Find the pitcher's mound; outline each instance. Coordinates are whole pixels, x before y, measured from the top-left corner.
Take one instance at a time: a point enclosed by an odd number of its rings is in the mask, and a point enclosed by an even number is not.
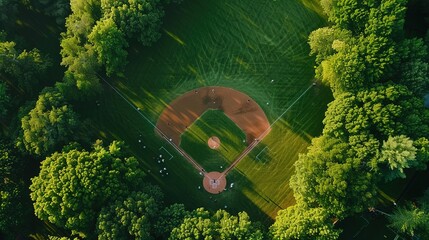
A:
[[[226,180],[225,175],[219,172],[210,172],[206,174],[203,180],[203,185],[206,191],[213,194],[218,194],[224,190],[225,190],[226,184]]]
[[[208,146],[212,149],[218,149],[220,145],[220,139],[218,138],[219,137],[213,136],[209,138],[208,141]]]

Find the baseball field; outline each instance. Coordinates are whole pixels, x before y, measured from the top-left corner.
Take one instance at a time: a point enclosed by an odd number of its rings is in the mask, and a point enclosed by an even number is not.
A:
[[[311,31],[324,25],[326,21],[321,16],[315,1],[308,0],[270,1],[204,1],[188,0],[173,9],[167,9],[161,39],[151,47],[131,46],[128,66],[123,76],[103,79],[104,93],[97,102],[89,103],[97,110],[86,113],[92,120],[93,128],[106,140],[119,139],[125,141],[135,156],[145,163],[148,180],[162,187],[168,203],[181,202],[191,209],[198,207],[213,209],[225,208],[232,212],[245,211],[256,220],[268,223],[276,216],[277,211],[294,203],[293,193],[289,187],[289,179],[294,170],[293,165],[300,153],[304,153],[312,138],[320,134],[326,105],[332,98],[328,89],[319,85],[314,78],[314,58],[309,56],[308,35]],[[209,191],[203,182],[210,172],[220,172],[227,184],[215,194]],[[219,188],[219,181],[211,179],[209,186]]]

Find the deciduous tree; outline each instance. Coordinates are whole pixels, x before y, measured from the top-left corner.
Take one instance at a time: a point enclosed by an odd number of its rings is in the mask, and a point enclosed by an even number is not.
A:
[[[143,167],[135,157],[128,157],[123,148],[123,143],[114,141],[105,149],[99,140],[90,151],[83,150],[73,145],[68,146],[61,152],[57,152],[46,158],[42,163],[39,175],[33,178],[30,188],[36,216],[43,220],[71,230],[76,233],[88,236],[95,233],[96,227],[96,222],[102,208],[118,200],[127,198],[131,192],[141,190],[145,185]]]
[[[223,210],[219,210],[212,215],[211,213],[201,208],[192,211],[190,215],[185,218],[180,226],[173,229],[169,239],[243,239],[264,239],[264,234],[255,224],[251,222],[247,214],[244,212],[239,213],[238,216],[231,215],[227,212]]]
[[[16,149],[12,145],[0,140],[0,219],[0,233],[3,233],[6,239],[15,239],[19,233],[23,233],[27,230],[24,226],[31,217],[32,213],[31,202],[28,196],[28,188],[22,177],[22,173],[24,170],[24,164]]]
[[[424,108],[422,99],[414,96],[405,86],[389,84],[376,86],[356,93],[347,93],[339,94],[334,101],[329,104],[324,121],[325,127],[323,131],[325,134],[348,141],[355,135],[373,137],[382,140],[386,140],[389,136],[400,135],[407,135],[414,139],[429,135],[429,127],[426,123],[429,121],[429,112]]]
[[[407,137],[403,135],[398,136],[390,137],[385,141],[383,143],[381,151],[381,155],[380,162],[384,163],[388,166],[389,170],[384,172],[383,176],[386,181],[390,181],[397,178],[405,178],[406,176],[404,172],[404,169],[413,167],[415,165],[414,162],[416,162],[416,155],[417,149],[413,145],[413,141]]]
[[[30,152],[39,155],[47,154],[61,147],[71,140],[77,140],[79,133],[79,129],[82,125],[78,118],[77,114],[73,111],[71,105],[67,104],[60,92],[54,88],[46,88],[40,95],[33,109],[21,119],[22,136],[18,141],[18,146],[22,145]]]
[[[8,108],[10,98],[7,92],[7,88],[6,87],[1,81],[0,83],[0,120],[4,118],[6,116]]]
[[[376,201],[377,192],[375,184],[378,176],[376,172],[372,171],[369,164],[373,158],[377,158],[377,141],[370,144],[358,144],[353,147],[347,143],[336,138],[325,136],[320,136],[322,137],[313,139],[311,148],[309,147],[308,153],[304,155],[300,155],[298,160],[295,164],[296,172],[290,179],[290,186],[294,191],[294,195],[298,202],[310,207],[321,207],[327,210],[330,215],[341,218],[349,214],[362,211]]]
[[[128,46],[128,44],[124,37],[124,33],[119,30],[114,22],[112,18],[107,18],[97,22],[88,38],[90,43],[94,44],[94,49],[97,54],[97,58],[99,63],[105,66],[107,76],[111,76],[113,74],[119,75],[122,73],[123,69],[127,63],[126,59],[128,54],[126,50],[125,50]]]
[[[89,1],[82,1],[72,0],[70,3],[72,13],[66,20],[66,25],[67,31],[62,34],[61,47],[62,65],[68,67],[64,80],[68,86],[76,86],[78,91],[79,91],[77,95],[84,97],[92,96],[99,92],[100,88],[100,84],[97,75],[100,65],[97,60],[97,56],[92,44],[88,44],[88,37],[97,21],[102,17],[101,10],[100,1],[91,0]]]
[[[152,239],[153,227],[154,220],[159,212],[161,206],[162,198],[163,197],[160,189],[153,189],[155,190],[146,191],[132,192],[123,199],[120,199],[102,209],[97,221],[97,231],[99,239]]]
[[[154,234],[156,238],[163,239],[168,239],[172,230],[175,228],[180,226],[183,221],[185,217],[188,217],[190,213],[186,210],[183,204],[176,203],[167,207],[160,212],[157,218],[156,222],[154,226]]]
[[[302,205],[298,204],[279,211],[274,224],[270,228],[270,232],[274,239],[278,240],[289,239],[306,239],[310,240],[315,239],[325,240],[330,239],[338,239],[339,235],[341,231],[334,228],[333,221],[328,212],[323,208],[318,207],[316,208],[307,208]]]
[[[422,97],[428,92],[429,86],[429,73],[428,50],[427,46],[422,39],[406,39],[399,44],[398,48],[400,59],[397,64],[396,69],[398,70],[396,74],[400,77],[395,81],[404,85],[417,96]]]
[[[21,51],[17,50],[15,42],[5,40],[5,36],[0,33],[0,73],[3,77],[3,81],[7,80],[9,85],[10,84],[26,93],[32,93],[40,89],[39,82],[41,76],[50,65],[50,61],[42,57],[38,49],[34,49],[30,51],[25,50]]]
[[[389,221],[391,222],[390,226],[400,232],[405,233],[411,236],[415,236],[417,232],[417,236],[420,231],[426,231],[429,235],[429,213],[425,213],[423,210],[411,205],[407,206],[409,207],[405,207],[399,206],[401,207],[396,208],[392,215],[389,216]]]
[[[105,16],[113,18],[119,29],[126,35],[128,39],[137,39],[142,44],[147,46],[159,39],[160,35],[159,31],[160,29],[162,17],[164,16],[164,10],[159,0],[102,0],[101,5]]]
[[[340,29],[328,27],[324,27],[315,30],[309,34],[309,44],[311,48],[310,54],[316,55],[316,62],[319,64],[330,56],[336,53],[336,50],[333,45],[335,41],[343,43],[347,43],[351,37],[351,33],[345,29]]]

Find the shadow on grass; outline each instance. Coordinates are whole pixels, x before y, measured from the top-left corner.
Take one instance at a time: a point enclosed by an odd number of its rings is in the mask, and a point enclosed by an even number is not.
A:
[[[212,194],[205,191],[203,187],[203,177],[183,158],[169,146],[164,145],[165,149],[174,156],[172,159],[165,159],[165,162],[155,163],[156,165],[147,166],[150,168],[148,181],[149,181],[162,187],[164,191],[166,204],[181,203],[185,204],[188,210],[192,210],[201,207],[211,211],[215,211],[219,209],[223,209],[233,214],[245,211],[251,217],[252,221],[258,221],[267,226],[272,224],[273,220],[254,203],[245,192],[251,191],[254,196],[256,192],[252,184],[248,181],[247,177],[237,171],[231,171],[226,178],[227,180],[227,185],[224,191],[219,194]],[[145,154],[145,158],[153,159],[149,161],[155,162],[159,160],[159,154],[165,152],[163,148],[161,151],[154,149]],[[160,172],[165,166],[170,175],[165,175],[164,171]],[[259,194],[261,198],[265,198],[268,202],[271,200],[262,194]]]
[[[226,196],[232,192],[236,195],[240,195],[240,197],[244,198],[246,203],[246,208],[243,209],[254,219],[258,219],[267,227],[273,223],[273,219],[266,213],[261,210],[261,208],[254,203],[255,198],[252,199],[248,196],[251,195],[256,196],[260,201],[264,201],[266,205],[267,204],[275,206],[276,211],[283,209],[283,207],[261,191],[256,188],[253,183],[249,180],[245,174],[235,167],[227,176],[227,190],[219,195],[225,194]],[[243,205],[244,201],[239,204]]]
[[[261,142],[249,153],[249,157],[254,161],[263,165],[264,165],[272,161],[273,159],[273,155],[270,149],[269,145],[266,144],[262,142]]]
[[[254,189],[248,186],[252,184],[247,180],[245,176],[235,171],[233,171],[228,174],[227,179],[227,185],[225,189],[222,193],[215,195],[209,193],[204,190],[201,190],[201,195],[203,199],[206,199],[205,203],[201,205],[210,210],[214,211],[218,209],[223,209],[233,214],[236,214],[240,212],[245,211],[250,217],[254,221],[258,221],[268,227],[274,222],[271,217],[261,210],[247,195],[248,189]],[[265,197],[262,194],[261,197]],[[265,201],[269,201],[268,199]]]
[[[338,223],[337,226],[338,228],[343,229],[339,239],[354,239],[358,240],[375,239],[405,239],[401,237],[396,238],[397,234],[387,225],[389,224],[385,216],[381,214],[377,213],[370,213],[366,212],[348,218]]]
[[[244,150],[246,146],[244,142],[245,135],[240,128],[221,111],[217,110],[210,110],[206,112],[198,119],[182,134],[180,147],[184,150],[208,171],[219,171],[221,172],[231,164],[236,157]],[[212,136],[217,136],[220,140],[220,147],[215,150],[208,147],[208,139]]]
[[[218,209],[224,209],[234,214],[245,210],[254,221],[260,221],[268,227],[273,221],[269,214],[264,212],[258,204],[263,201],[269,204],[273,204],[270,199],[263,194],[249,181],[245,175],[241,174],[235,168],[227,177],[227,190],[218,195],[214,195],[207,192],[202,188],[203,178],[176,150],[154,133],[152,126],[141,117],[137,111],[130,111],[130,107],[117,96],[113,95],[112,90],[106,90],[107,94],[103,98],[99,100],[100,106],[95,107],[90,110],[85,111],[86,117],[90,117],[96,125],[95,126],[100,133],[101,137],[107,141],[115,140],[124,140],[129,147],[131,151],[142,163],[147,176],[146,181],[157,185],[161,187],[165,195],[165,204],[182,203],[189,209],[195,209],[201,207],[214,211]],[[220,164],[216,163],[213,166],[218,168]]]
[[[333,100],[332,93],[328,87],[318,85],[314,87],[293,106],[290,111],[285,114],[284,119],[286,120],[286,124],[289,129],[298,135],[307,142],[310,143],[312,138],[319,136],[322,132],[323,128],[323,121],[325,113],[327,109],[327,105]],[[316,119],[320,119],[320,121],[315,121]]]

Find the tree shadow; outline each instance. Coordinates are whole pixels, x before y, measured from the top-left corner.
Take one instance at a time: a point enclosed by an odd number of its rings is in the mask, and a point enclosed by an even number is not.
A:
[[[263,165],[268,163],[272,161],[273,159],[273,153],[270,149],[269,145],[266,144],[262,142],[260,142],[248,155],[252,160]]]
[[[325,113],[327,106],[333,99],[331,90],[327,87],[322,85],[316,85],[293,106],[290,111],[286,113],[284,117],[287,127],[292,131],[302,137],[305,141],[310,142],[313,137],[319,136],[322,132],[324,126],[323,121]]]
[[[242,205],[242,210],[246,211],[252,219],[258,219],[263,224],[268,227],[273,223],[273,220],[278,211],[283,209],[288,206],[281,206],[281,203],[275,201],[261,190],[256,188],[254,184],[249,180],[245,173],[241,172],[238,168],[234,168],[226,177],[227,181],[227,186],[225,191],[219,194],[219,198],[231,199],[233,198],[238,200],[240,205]],[[270,211],[266,212],[259,206],[254,203],[257,202],[259,198],[259,202],[263,205],[270,205]],[[250,198],[249,195],[256,197],[257,198]],[[237,211],[234,208],[233,211]]]

